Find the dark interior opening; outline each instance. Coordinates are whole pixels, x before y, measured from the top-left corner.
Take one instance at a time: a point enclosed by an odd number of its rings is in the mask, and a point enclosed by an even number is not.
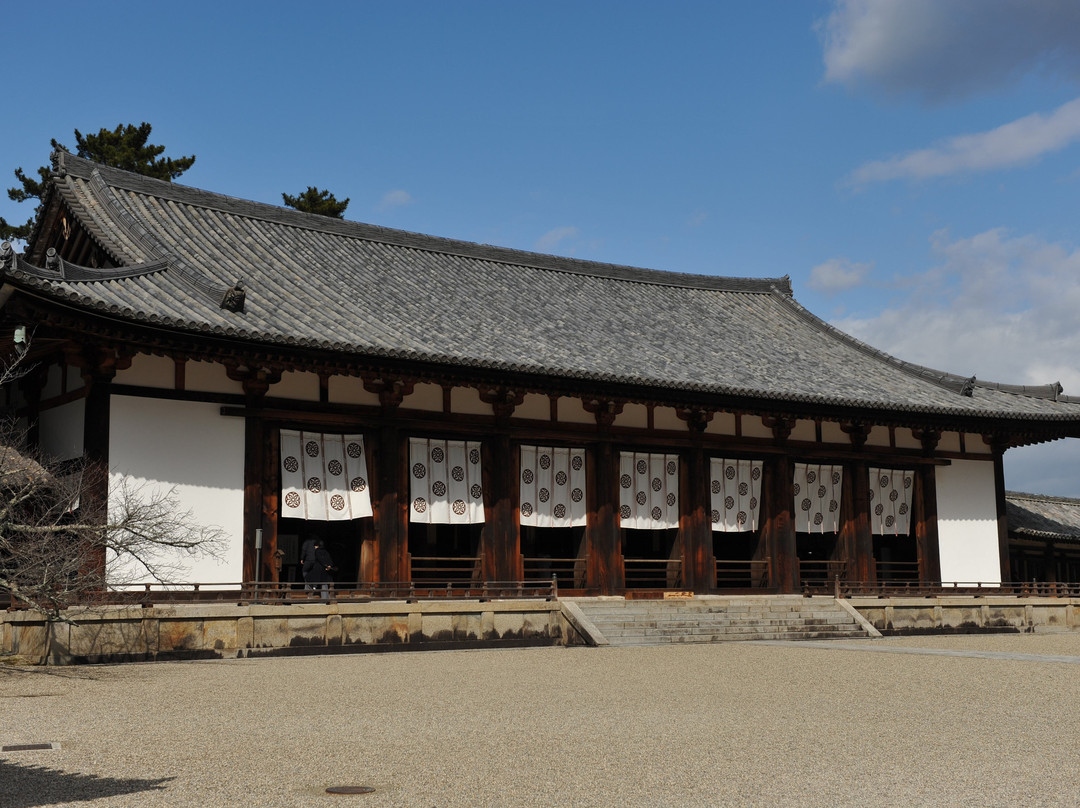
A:
[[[408,549],[411,567],[411,578],[414,583],[441,586],[448,584],[463,586],[482,582],[480,544],[483,524],[427,524],[410,522],[408,532]]]
[[[284,552],[280,577],[281,582],[303,583],[303,577],[299,561],[300,550],[306,540],[317,537],[323,539],[337,570],[331,574],[336,583],[354,583],[361,580],[360,565],[363,536],[362,519],[346,521],[316,521],[282,517],[278,522],[277,547]]]
[[[580,589],[586,586],[586,572],[585,527],[548,528],[544,527],[522,526],[520,532],[524,574],[526,580],[547,580],[556,575],[560,586]]]
[[[625,529],[621,529],[626,588],[631,589],[676,588],[682,586],[681,556],[676,550],[677,528],[655,530]]]
[[[740,532],[712,531],[713,555],[715,560],[717,588],[756,588],[768,585],[768,563],[761,547],[761,530]]]
[[[894,582],[915,581],[919,579],[917,542],[912,535],[873,535],[873,551],[877,569],[877,577],[880,582]]]
[[[802,584],[812,586],[823,586],[833,581],[835,575],[845,576],[842,562],[835,560],[838,543],[838,532],[811,533],[797,532],[796,537],[796,552],[799,562],[800,580]]]

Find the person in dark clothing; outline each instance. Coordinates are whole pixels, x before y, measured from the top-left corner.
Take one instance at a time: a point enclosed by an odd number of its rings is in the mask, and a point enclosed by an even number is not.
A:
[[[304,542],[301,553],[302,571],[305,582],[305,589],[312,590],[319,589],[322,600],[329,600],[329,585],[332,581],[333,561],[322,539],[318,537],[314,537]]]

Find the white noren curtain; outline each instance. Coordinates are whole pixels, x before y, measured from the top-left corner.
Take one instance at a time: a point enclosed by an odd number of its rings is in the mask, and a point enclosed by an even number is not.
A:
[[[281,517],[326,521],[349,520],[372,515],[363,435],[326,434],[282,429],[280,435],[281,476],[282,484]]]
[[[738,532],[753,531],[757,529],[760,509],[760,492],[762,472],[762,460],[735,460],[719,458],[711,458],[711,519],[713,531],[726,532]]]
[[[838,532],[840,527],[840,509],[843,475],[843,467],[839,465],[813,464],[796,463],[794,477],[794,517],[797,532]]]
[[[905,535],[909,533],[912,490],[913,486],[913,472],[909,470],[875,468],[871,467],[869,471],[869,483],[870,517],[872,533],[876,535]]]
[[[677,528],[679,520],[679,457],[675,454],[659,454],[620,452],[620,523],[622,528],[637,529],[662,529]]]
[[[585,453],[584,449],[522,445],[520,449],[520,524],[525,526],[546,527],[565,527],[582,526],[586,524],[585,477]]]
[[[481,466],[481,442],[414,438],[410,438],[410,470],[411,488],[410,521],[433,524],[478,524],[485,522]]]

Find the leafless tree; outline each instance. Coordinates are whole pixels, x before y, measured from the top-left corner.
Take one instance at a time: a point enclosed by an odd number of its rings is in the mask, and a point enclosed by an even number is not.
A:
[[[10,419],[0,425],[0,594],[7,593],[13,601],[42,613],[49,621],[68,621],[64,612],[70,605],[92,605],[137,581],[152,581],[163,584],[175,583],[187,560],[198,555],[220,555],[225,535],[219,527],[199,525],[191,511],[179,511],[176,491],[136,485],[129,478],[110,473],[103,466],[81,460],[62,462],[50,460],[28,448]],[[0,366],[0,386],[11,382],[24,371],[18,355]]]

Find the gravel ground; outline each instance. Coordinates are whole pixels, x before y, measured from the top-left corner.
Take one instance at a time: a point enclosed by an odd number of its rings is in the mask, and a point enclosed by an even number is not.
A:
[[[1075,731],[1080,713],[1080,632],[1057,634],[894,638],[862,641],[858,649],[813,643],[429,652],[58,668],[0,668],[0,745],[56,741],[60,750],[0,753],[0,806],[106,805],[305,806],[620,806],[1075,806],[1080,804],[1080,746]],[[862,646],[999,652],[1028,656],[1005,658],[867,652]],[[334,785],[368,785],[377,791],[363,796],[330,796],[324,790]],[[1050,662],[1030,655],[1073,658]]]

